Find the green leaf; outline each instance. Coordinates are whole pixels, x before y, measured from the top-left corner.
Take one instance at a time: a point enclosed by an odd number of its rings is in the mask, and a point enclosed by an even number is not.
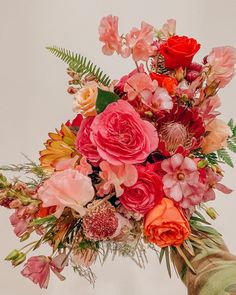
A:
[[[32,223],[34,225],[42,225],[42,224],[56,221],[57,219],[54,215],[51,215],[47,216],[43,218],[38,218],[33,220]]]
[[[194,224],[194,228],[203,232],[207,233],[211,235],[217,236],[221,236],[221,234],[213,228],[208,226],[203,226],[199,224]]]
[[[100,113],[104,111],[104,110],[110,103],[115,102],[119,99],[119,96],[116,94],[112,92],[106,91],[99,88],[98,89],[98,93],[96,103],[96,107],[97,113]]]
[[[234,292],[236,292],[236,284],[233,284],[229,286],[225,289],[225,292],[229,293]]]
[[[166,264],[169,276],[171,279],[171,272],[170,257],[169,249],[168,246],[165,250],[165,252]]]
[[[231,140],[230,138],[228,141],[227,147],[228,145],[228,147],[232,152],[236,153],[236,144],[234,144]]]
[[[81,77],[85,76],[91,76],[95,77],[95,79],[104,85],[107,86],[109,85],[111,81],[108,75],[104,74],[102,70],[89,60],[85,57],[79,54],[71,52],[70,50],[65,49],[54,46],[45,47],[47,48],[50,52],[59,58],[64,62],[69,65],[69,68],[74,71],[78,73]]]
[[[232,118],[231,118],[229,122],[228,121],[228,125],[231,129],[231,131],[234,127],[234,122]]]
[[[159,260],[161,264],[162,261],[165,253],[165,249],[167,248],[161,248]]]
[[[226,150],[227,149],[222,148],[224,149],[221,149],[217,151],[218,157],[228,165],[233,168],[234,166],[231,158],[229,154]]]

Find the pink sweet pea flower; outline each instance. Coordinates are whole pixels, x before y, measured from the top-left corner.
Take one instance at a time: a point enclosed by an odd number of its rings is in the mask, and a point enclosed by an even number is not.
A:
[[[52,260],[51,258],[44,256],[32,256],[27,262],[24,267],[24,268],[21,273],[24,276],[28,278],[36,284],[39,284],[40,288],[45,288],[45,290],[48,286],[49,281],[50,277],[50,270],[52,270],[57,276],[60,280],[64,280],[65,278],[59,273],[64,269],[61,265],[59,266],[57,261],[59,257],[57,257]],[[65,259],[65,255],[61,258]]]
[[[118,18],[119,17],[110,15],[106,17],[103,17],[100,23],[99,29],[100,41],[105,43],[102,49],[103,53],[106,55],[112,55],[116,50],[117,54],[122,54],[122,57],[128,57],[130,54],[130,49],[122,44],[122,39],[119,34],[118,31]]]
[[[105,161],[102,161],[100,164],[101,171],[99,175],[103,180],[102,184],[99,186],[98,195],[102,196],[109,193],[112,187],[114,186],[116,194],[117,198],[118,197],[122,195],[124,190],[121,186],[123,184],[128,187],[129,187],[135,184],[138,178],[138,174],[137,170],[134,165],[127,164],[123,164],[118,166],[112,165]]]
[[[58,171],[62,171],[67,169],[71,169],[75,168],[77,162],[79,158],[79,156],[77,155],[72,158],[59,160],[55,165],[55,170]]]
[[[205,202],[213,200],[215,200],[216,196],[214,189],[216,189],[220,191],[225,194],[229,194],[233,192],[233,190],[220,183],[221,179],[222,181],[223,176],[220,175],[215,173],[211,168],[207,169],[206,180],[206,184],[207,188],[205,193],[204,195],[204,199],[203,201]]]
[[[133,28],[130,33],[126,35],[126,44],[131,48],[132,52],[132,56],[135,62],[142,60],[147,61],[149,57],[154,55],[156,51],[156,47],[152,45],[154,36],[154,27],[145,22],[141,22],[141,29]]]
[[[55,172],[49,179],[45,181],[43,185],[39,188],[38,193],[38,198],[42,200],[43,204],[43,207],[57,206],[56,212],[53,214],[58,218],[60,217],[65,207],[69,207],[73,209],[79,213],[79,214],[84,215],[87,210],[83,207],[94,198],[94,191],[90,177],[84,175],[78,171],[74,169],[68,169],[60,172]]]
[[[164,25],[163,26],[159,33],[162,40],[166,40],[170,37],[175,35],[176,31],[176,20],[172,19],[168,19]]]
[[[124,91],[127,92],[129,101],[133,101],[139,94],[145,90],[152,92],[155,90],[155,87],[152,80],[151,79],[146,73],[137,73],[133,75],[126,81],[124,88]]]
[[[231,80],[233,77],[235,73],[236,55],[236,49],[233,47],[229,46],[225,46],[223,47],[219,47],[213,48],[209,55],[207,57],[207,62],[209,66],[210,73],[209,73],[207,81],[208,85],[215,81],[219,83],[219,87],[222,88],[226,86]]]
[[[200,176],[199,172],[197,168],[197,164],[191,159],[180,154],[176,154],[170,158],[163,161],[161,165],[162,168],[166,173],[163,178],[164,191],[167,197],[169,197],[179,203],[182,208],[187,209],[192,206],[196,205],[202,202],[204,196],[205,188],[204,184],[200,182]]]

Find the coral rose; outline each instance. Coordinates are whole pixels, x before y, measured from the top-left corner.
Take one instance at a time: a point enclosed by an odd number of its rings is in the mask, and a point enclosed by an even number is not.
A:
[[[155,206],[152,210],[148,212],[145,219],[144,228],[144,233],[148,241],[153,243],[157,245],[162,248],[169,246],[178,246],[182,244],[188,237],[190,233],[190,227],[188,222],[182,211],[175,205],[173,201],[167,198],[163,198],[161,203]]]
[[[160,47],[160,52],[163,56],[165,61],[165,66],[168,68],[172,69],[176,69],[180,67],[188,67],[192,62],[194,56],[198,51],[200,48],[200,46],[195,39],[186,37],[187,36],[174,36],[170,38]]]
[[[84,117],[95,116],[96,114],[96,103],[98,92],[98,86],[96,82],[92,81],[90,82],[89,82],[76,93],[74,99],[74,103],[73,110],[76,112],[81,113]]]
[[[156,128],[149,122],[141,119],[139,115],[129,103],[123,100],[119,100],[116,102],[109,104],[103,112],[96,116],[91,126],[91,138],[97,148],[98,152],[102,159],[113,165],[128,164],[134,164],[141,163],[146,160],[150,153],[156,149],[158,145],[158,138]]]
[[[203,139],[202,146],[203,153],[208,154],[225,147],[227,146],[227,141],[228,137],[232,135],[232,132],[230,128],[225,122],[217,118],[212,121],[206,126],[206,130],[209,134]]]
[[[132,186],[128,187],[124,187],[124,192],[119,199],[122,205],[127,209],[138,213],[145,214],[151,209],[158,203],[160,202],[164,195],[163,190],[163,186],[162,182],[161,177],[157,175],[154,171],[153,172],[150,165],[145,167],[140,165],[141,166],[137,166],[138,174],[138,179],[136,183]]]

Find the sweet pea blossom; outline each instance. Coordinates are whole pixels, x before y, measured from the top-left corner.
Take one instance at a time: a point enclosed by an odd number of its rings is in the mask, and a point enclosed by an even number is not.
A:
[[[198,170],[197,165],[193,160],[180,154],[176,154],[170,158],[163,161],[161,165],[162,169],[167,173],[163,177],[163,181],[164,191],[166,195],[175,201],[179,203],[182,208],[187,209],[192,206],[199,204],[203,200],[204,196],[205,188],[204,184],[200,182],[200,175]]]
[[[236,55],[236,48],[229,46],[222,46],[224,47],[219,47],[213,48],[209,55],[207,57],[207,62],[210,70],[209,74],[207,78],[207,83],[210,84],[214,81],[218,82],[220,89],[224,87],[230,82],[233,77],[235,73]]]
[[[166,40],[170,37],[175,35],[176,31],[176,20],[172,19],[168,19],[164,25],[163,26],[161,30],[160,28],[159,34],[161,39]]]

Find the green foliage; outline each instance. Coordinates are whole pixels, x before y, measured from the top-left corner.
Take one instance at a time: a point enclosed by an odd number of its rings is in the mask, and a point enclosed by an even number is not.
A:
[[[70,50],[65,49],[54,46],[50,47],[46,47],[50,52],[59,58],[69,66],[69,68],[77,73],[82,77],[89,77],[91,76],[104,85],[107,86],[109,85],[111,81],[108,75],[104,74],[102,70],[85,57],[79,54],[71,52]]]
[[[98,94],[96,102],[96,107],[97,113],[99,113],[103,112],[106,107],[111,103],[117,101],[119,98],[120,97],[116,94],[112,92],[101,90],[103,89],[98,88]]]
[[[194,150],[193,156],[194,154],[194,157],[202,159],[207,161],[209,165],[214,165],[218,164],[219,161],[217,156],[216,153],[204,154],[202,153],[200,149],[199,149],[195,151]]]
[[[234,166],[231,158],[228,152],[225,148],[223,148],[219,150],[218,149],[217,154],[218,156],[220,160],[221,160],[228,165],[233,168]]]

